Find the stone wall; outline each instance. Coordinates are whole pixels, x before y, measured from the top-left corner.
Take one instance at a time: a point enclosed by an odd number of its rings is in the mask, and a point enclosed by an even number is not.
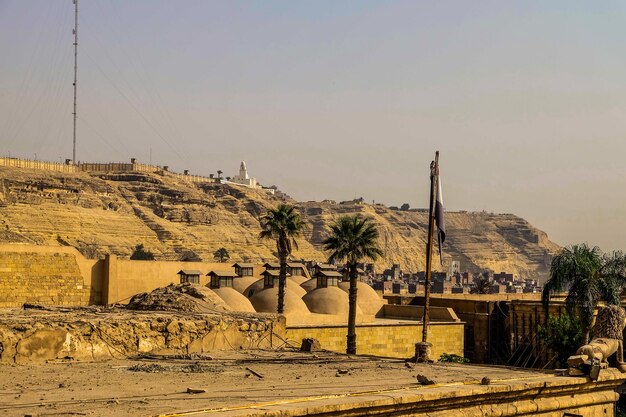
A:
[[[19,307],[26,303],[68,306],[87,305],[90,301],[90,286],[86,285],[74,255],[70,253],[64,253],[10,252],[0,251],[0,307]]]
[[[83,311],[65,313],[53,309],[46,311],[30,310],[18,312],[5,311],[0,317],[0,362],[21,364],[69,357],[78,360],[97,360],[113,358],[123,358],[143,353],[168,354],[209,353],[213,351],[226,350],[270,348],[282,345],[285,335],[284,318],[267,314],[229,314],[213,315],[207,314],[183,315],[175,313],[134,312],[118,309],[96,309],[92,307]]]
[[[417,323],[405,323],[400,323],[357,325],[357,354],[399,358],[411,358],[415,352],[415,343],[422,339],[422,325]],[[319,340],[323,349],[338,352],[346,352],[347,326],[288,326],[287,331],[287,339],[293,346],[300,346],[301,339],[312,337]],[[438,323],[430,323],[428,341],[433,344],[432,353],[433,358],[438,358],[442,353],[464,355],[464,323]]]
[[[540,294],[441,295],[437,294],[431,297],[431,306],[452,308],[465,325],[465,355],[474,363],[487,363],[539,368],[550,364],[554,357],[554,353],[544,345],[537,335],[537,328],[546,324],[546,313],[540,300]],[[387,302],[405,305],[424,305],[424,296],[386,296]],[[564,308],[563,300],[556,297],[551,301],[549,315],[558,315]]]
[[[0,166],[43,170],[60,172],[71,173],[79,172],[80,170],[78,166],[54,162],[34,160],[6,157],[0,157]]]

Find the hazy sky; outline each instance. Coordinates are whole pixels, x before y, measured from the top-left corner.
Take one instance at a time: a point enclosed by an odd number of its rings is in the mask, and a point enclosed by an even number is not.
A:
[[[124,161],[133,157],[154,163],[207,176],[221,168],[227,176],[236,174],[241,159],[247,161],[250,173],[265,185],[274,184],[298,200],[349,199],[359,196],[392,205],[427,206],[428,168],[435,150],[440,149],[445,208],[516,213],[545,231],[560,245],[587,241],[607,249],[626,249],[626,2],[611,1],[427,1],[137,1],[81,0],[79,12],[79,92],[78,159],[84,161]],[[54,160],[71,157],[72,55],[73,4],[70,0],[0,0],[0,154]]]

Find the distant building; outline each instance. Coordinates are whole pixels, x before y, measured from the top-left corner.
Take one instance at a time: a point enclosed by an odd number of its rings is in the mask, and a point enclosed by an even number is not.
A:
[[[450,264],[449,270],[449,274],[450,276],[454,276],[458,274],[460,274],[460,267],[461,269],[460,261],[456,260],[452,260]]]
[[[239,174],[231,178],[230,182],[246,186],[252,188],[259,188],[256,178],[250,177],[248,173],[245,161],[241,161],[240,167]]]
[[[469,294],[470,292],[470,287],[467,285],[454,285],[453,287],[452,285],[451,292],[453,294]]]
[[[391,268],[389,269],[384,270],[383,275],[383,279],[385,280],[392,281],[399,280],[402,276],[402,272],[399,264],[393,264]]]
[[[494,273],[493,276],[494,281],[501,283],[509,283],[514,281],[514,279],[513,274],[510,274],[505,272],[501,272],[499,273]]]
[[[500,294],[507,293],[507,286],[502,284],[494,283],[490,288],[490,293],[495,294]]]
[[[436,280],[431,283],[431,291],[432,293],[441,294],[451,294],[452,292],[452,288],[453,286],[451,282],[444,280]]]

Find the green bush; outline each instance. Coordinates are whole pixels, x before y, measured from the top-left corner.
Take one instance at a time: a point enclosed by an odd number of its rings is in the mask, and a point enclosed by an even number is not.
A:
[[[538,326],[537,333],[538,337],[543,340],[546,346],[551,349],[556,356],[555,363],[555,368],[561,368],[566,366],[566,362],[569,356],[573,355],[582,344],[583,336],[581,321],[576,315],[572,315],[566,312],[564,312],[557,316],[552,316],[549,318],[546,326]]]
[[[471,362],[468,358],[454,354],[450,354],[444,353],[439,357],[439,362],[447,362],[463,364]]]

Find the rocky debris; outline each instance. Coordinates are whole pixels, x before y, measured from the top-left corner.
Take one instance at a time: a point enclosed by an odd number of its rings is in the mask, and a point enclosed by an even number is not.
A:
[[[321,344],[318,339],[312,338],[304,338],[301,345],[300,350],[304,352],[313,352],[322,350]]]
[[[153,373],[166,372],[198,373],[212,372],[211,373],[221,372],[222,368],[204,366],[198,363],[183,365],[178,364],[176,365],[165,365],[154,363],[147,363],[149,364],[139,363],[141,364],[136,364],[128,368],[128,371],[135,372]]]
[[[142,359],[165,360],[192,360],[196,361],[201,360],[207,361],[209,360],[213,360],[213,357],[205,354],[195,353],[184,354],[166,355],[168,354],[163,355],[149,354],[141,353],[133,359]]]
[[[164,287],[158,288],[148,293],[141,293],[133,296],[125,308],[132,310],[167,311],[192,312],[197,312],[201,313],[221,311],[229,311],[230,309],[213,291],[201,285],[188,283],[174,284]]]
[[[418,383],[422,384],[423,385],[432,385],[436,383],[434,380],[424,375],[420,374],[419,373],[416,377]]]
[[[157,364],[137,364],[128,368],[129,371],[134,372],[141,372],[152,373],[163,372],[167,370],[167,368],[161,365]]]

